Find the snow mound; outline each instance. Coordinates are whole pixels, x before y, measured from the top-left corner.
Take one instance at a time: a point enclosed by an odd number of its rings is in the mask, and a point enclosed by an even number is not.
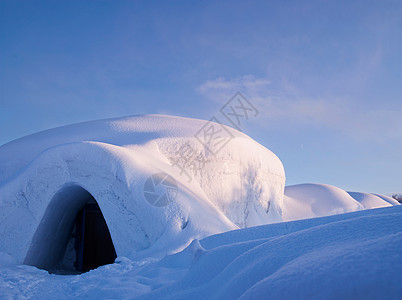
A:
[[[365,193],[359,192],[348,192],[348,194],[361,204],[362,204],[365,209],[369,209],[383,207],[396,205],[400,204],[395,200],[390,197],[386,197],[391,199],[395,201],[393,201],[387,200],[389,201],[384,200],[385,195],[381,197],[374,194]]]
[[[4,298],[56,299],[81,299],[85,298],[108,299],[267,299],[314,299],[400,299],[402,288],[400,281],[400,271],[402,267],[402,257],[399,252],[402,241],[402,206],[396,206],[331,216],[241,229],[210,236],[202,240],[195,240],[185,250],[158,261],[145,260],[135,261],[122,257],[118,258],[116,264],[104,266],[84,274],[75,276],[50,275],[46,272],[32,267],[13,264],[7,256],[3,261],[0,254],[0,293]]]
[[[381,196],[373,194],[354,192],[347,192],[337,187],[325,184],[315,184],[309,183],[290,186],[285,186],[285,193],[283,205],[283,220],[289,221],[294,220],[317,217],[339,214],[367,209],[390,206],[400,204],[395,200],[386,196]]]
[[[377,194],[372,194],[380,198],[386,202],[394,206],[397,205],[401,205],[398,201],[391,197],[385,195]]]
[[[132,258],[154,255],[161,256],[181,250],[194,239],[199,239],[209,235],[234,229],[280,221],[285,177],[282,163],[273,153],[244,134],[228,127],[207,121],[160,115],[145,115],[86,122],[44,131],[18,139],[0,147],[0,251],[10,254],[19,262],[25,262],[42,267],[49,267],[57,262],[63,254],[63,249],[55,249],[54,245],[64,245],[77,212],[91,196],[97,201],[106,221],[117,255]],[[211,134],[211,129],[221,133],[221,137]]]

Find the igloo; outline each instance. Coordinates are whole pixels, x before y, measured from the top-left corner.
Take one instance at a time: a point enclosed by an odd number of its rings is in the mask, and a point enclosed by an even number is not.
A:
[[[74,266],[77,270],[90,269],[113,261],[116,256],[124,256],[134,259],[146,256],[160,257],[179,251],[187,246],[195,239],[234,229],[280,221],[285,181],[284,168],[276,155],[241,132],[215,122],[178,117],[158,115],[146,115],[94,121],[70,125],[41,132],[18,139],[0,147],[0,251],[8,253],[19,262],[50,270],[62,265]]]

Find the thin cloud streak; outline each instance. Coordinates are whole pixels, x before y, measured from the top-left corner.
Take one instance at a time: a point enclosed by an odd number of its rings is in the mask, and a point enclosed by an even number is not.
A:
[[[285,123],[287,127],[303,125],[307,128],[324,126],[343,133],[357,139],[370,139],[378,141],[383,141],[389,139],[401,139],[401,123],[399,118],[402,114],[402,110],[369,109],[348,99],[334,95],[318,99],[294,94],[295,88],[289,89],[285,86],[275,85],[269,78],[262,78],[252,75],[247,75],[229,80],[222,77],[212,80],[208,80],[198,88],[198,92],[212,101],[221,103],[238,91],[244,93],[260,110],[267,118],[260,118],[261,122],[271,121]]]

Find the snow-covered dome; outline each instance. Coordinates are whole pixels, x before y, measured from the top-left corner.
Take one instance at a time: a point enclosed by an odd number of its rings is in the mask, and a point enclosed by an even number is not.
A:
[[[117,255],[135,258],[147,253],[164,254],[175,252],[185,247],[194,239],[233,229],[281,221],[285,176],[283,167],[276,155],[241,132],[214,122],[177,117],[157,115],[145,115],[95,121],[71,125],[44,131],[18,139],[0,147],[0,251],[7,252],[19,261],[49,269],[60,263],[66,248],[71,247],[71,232],[78,236],[77,214],[89,205],[98,205],[106,223]]]

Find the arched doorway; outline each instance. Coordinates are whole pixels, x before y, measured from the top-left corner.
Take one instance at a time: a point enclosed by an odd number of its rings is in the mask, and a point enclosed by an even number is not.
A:
[[[115,251],[107,225],[100,209],[94,198],[91,198],[86,204],[82,210],[78,213],[73,231],[72,238],[75,238],[74,244],[76,255],[75,267],[77,271],[83,272],[88,271],[102,265],[113,263],[116,257]]]
[[[83,188],[75,184],[71,184],[62,188],[51,200],[35,233],[25,259],[24,263],[30,265],[47,270],[52,273],[63,274],[71,274],[85,272],[106,264],[113,263],[116,257],[114,246],[107,225],[98,204],[92,195]]]

